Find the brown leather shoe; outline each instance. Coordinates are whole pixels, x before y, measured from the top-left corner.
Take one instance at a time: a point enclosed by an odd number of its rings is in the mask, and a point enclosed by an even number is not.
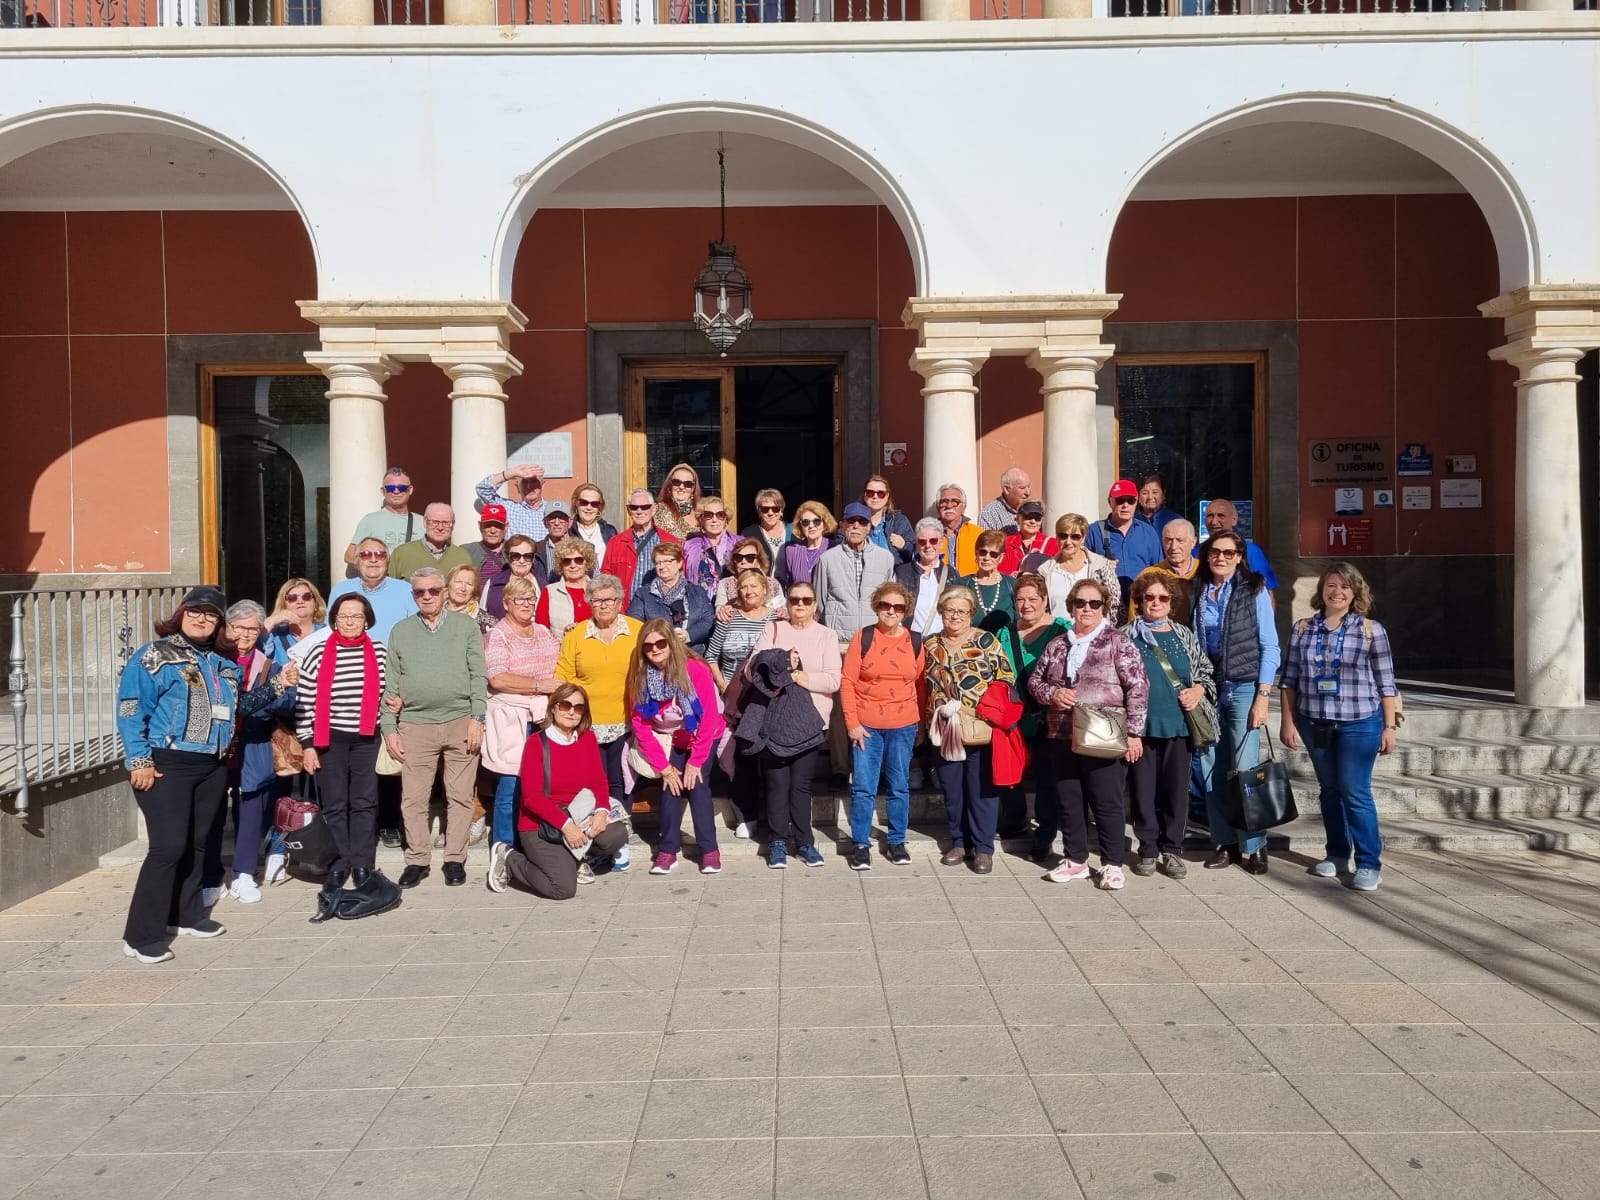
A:
[[[1253,875],[1265,875],[1269,871],[1267,847],[1263,846],[1244,859],[1244,870]]]
[[[975,874],[985,875],[991,873],[993,869],[992,855],[985,853],[976,853],[970,868]]]
[[[1212,853],[1202,864],[1205,869],[1221,869],[1240,862],[1242,858],[1236,846],[1214,848]]]
[[[967,852],[965,847],[952,845],[943,855],[940,860],[941,865],[949,866],[960,865],[966,861]]]

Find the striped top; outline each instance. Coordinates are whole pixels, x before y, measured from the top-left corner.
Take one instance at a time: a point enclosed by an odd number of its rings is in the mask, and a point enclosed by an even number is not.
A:
[[[359,734],[364,666],[364,649],[361,645],[341,646],[337,648],[337,657],[330,695],[329,729]],[[318,694],[318,680],[326,650],[334,642],[329,637],[308,652],[301,667],[296,696],[296,717],[297,735],[305,745],[313,745],[314,709]],[[387,680],[387,651],[383,643],[374,640],[374,647],[378,677],[375,684],[380,700]]]
[[[729,621],[717,620],[709,640],[707,659],[718,668],[725,680],[731,680],[741,668],[767,625],[773,618],[770,612],[765,610],[762,617],[753,620],[737,609]]]

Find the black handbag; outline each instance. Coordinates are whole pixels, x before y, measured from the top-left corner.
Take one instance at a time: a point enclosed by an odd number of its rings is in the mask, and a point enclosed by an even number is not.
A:
[[[333,918],[354,920],[388,911],[401,904],[402,894],[397,884],[389,879],[378,869],[373,869],[363,883],[357,888],[318,892],[318,913],[310,919],[310,923],[321,923]]]
[[[1233,829],[1242,835],[1257,833],[1298,819],[1299,815],[1290,784],[1287,762],[1275,758],[1271,736],[1263,726],[1262,735],[1267,744],[1268,758],[1255,766],[1236,770],[1230,776],[1227,803],[1227,818]]]

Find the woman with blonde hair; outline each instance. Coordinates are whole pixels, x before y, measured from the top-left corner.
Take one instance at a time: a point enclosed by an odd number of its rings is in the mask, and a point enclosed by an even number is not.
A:
[[[728,527],[729,514],[726,502],[720,496],[708,495],[701,498],[695,509],[699,530],[689,536],[685,543],[685,572],[691,584],[700,588],[710,600],[714,601],[720,580],[730,565],[732,552],[739,539]]]
[[[713,601],[719,619],[731,619],[738,602],[739,576],[751,570],[758,570],[768,582],[767,606],[775,614],[779,614],[783,607],[783,587],[772,575],[772,562],[763,539],[756,536],[745,536],[736,542],[729,557],[729,571],[719,582]]]
[[[496,619],[481,606],[478,599],[479,579],[478,569],[468,563],[452,568],[445,577],[445,608],[473,619],[485,635],[496,623]]]
[[[308,579],[293,576],[279,588],[272,612],[262,624],[270,636],[268,644],[262,647],[280,667],[289,664],[289,649],[326,627],[326,606],[321,593]]]
[[[558,575],[539,595],[534,619],[559,639],[575,624],[589,618],[590,612],[585,593],[588,581],[596,569],[597,557],[593,544],[573,533],[555,546],[555,557]]]
[[[569,531],[569,536],[580,538],[592,547],[597,558],[603,555],[610,539],[617,535],[616,526],[602,519],[606,506],[604,492],[596,483],[586,481],[572,492],[573,523]]]
[[[701,482],[697,470],[687,462],[679,462],[669,469],[656,495],[655,524],[681,541],[699,530],[697,507],[702,496]]]
[[[1105,588],[1111,600],[1111,612],[1116,613],[1121,599],[1121,587],[1116,574],[1116,563],[1087,549],[1084,545],[1090,521],[1078,513],[1067,513],[1057,520],[1055,530],[1059,548],[1054,560],[1041,565],[1038,573],[1047,583],[1049,610],[1053,618],[1071,621],[1073,617],[1068,605],[1068,597],[1074,585],[1084,579],[1093,579]]]
[[[781,550],[774,573],[785,591],[797,582],[810,583],[818,559],[832,544],[839,523],[825,505],[808,499],[797,506],[794,519],[795,537]]]

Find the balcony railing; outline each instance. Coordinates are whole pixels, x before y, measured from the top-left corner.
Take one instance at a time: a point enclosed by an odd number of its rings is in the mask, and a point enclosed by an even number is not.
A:
[[[188,588],[176,587],[0,592],[0,648],[9,666],[6,692],[0,695],[0,715],[8,700],[11,720],[0,719],[0,796],[13,795],[13,808],[19,815],[28,811],[30,786],[121,762],[122,750],[115,722],[120,673],[138,646],[153,637],[153,623],[174,611]]]

